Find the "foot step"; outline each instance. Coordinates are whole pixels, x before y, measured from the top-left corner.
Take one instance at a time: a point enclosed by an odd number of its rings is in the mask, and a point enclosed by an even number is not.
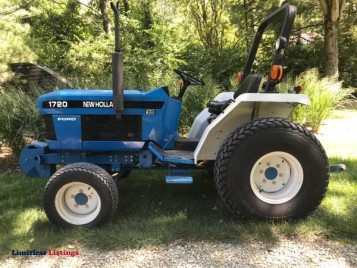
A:
[[[176,176],[168,175],[164,177],[166,178],[165,179],[166,183],[173,184],[189,184],[193,183],[193,178],[190,176]]]
[[[168,171],[168,175],[165,176],[165,179],[166,183],[175,184],[189,184],[193,183],[193,179],[189,170],[177,169],[173,169],[169,168]]]

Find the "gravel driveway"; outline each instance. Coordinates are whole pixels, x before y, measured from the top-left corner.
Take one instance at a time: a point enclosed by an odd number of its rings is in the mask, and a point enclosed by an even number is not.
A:
[[[330,242],[323,240],[317,240],[313,242],[307,242],[287,240],[284,239],[275,244],[264,243],[236,244],[204,242],[185,242],[179,241],[169,245],[136,250],[132,249],[109,251],[79,250],[79,256],[73,257],[50,256],[40,257],[13,257],[8,259],[0,265],[0,267],[99,267],[183,267],[332,267],[357,267],[357,246],[339,244]]]

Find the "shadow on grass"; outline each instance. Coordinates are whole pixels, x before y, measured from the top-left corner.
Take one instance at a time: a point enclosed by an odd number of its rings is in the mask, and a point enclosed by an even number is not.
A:
[[[263,241],[275,244],[283,237],[299,239],[313,238],[317,236],[356,244],[357,216],[356,204],[357,200],[357,159],[345,161],[333,158],[333,162],[344,162],[347,166],[347,172],[332,175],[328,193],[318,210],[306,219],[301,221],[272,223],[253,221],[245,221],[232,217],[222,205],[214,187],[213,179],[204,172],[195,173],[195,183],[191,185],[170,185],[163,182],[164,172],[133,172],[129,178],[118,183],[119,191],[119,206],[115,217],[111,223],[96,229],[75,228],[70,230],[62,230],[55,227],[50,223],[42,209],[42,194],[46,181],[40,180],[29,180],[18,174],[0,174],[1,199],[0,210],[0,228],[2,233],[0,243],[0,251],[10,254],[11,250],[68,248],[68,246],[79,248],[83,247],[99,249],[126,248],[134,248],[171,243],[178,240],[212,241],[236,243],[247,243],[257,241]]]

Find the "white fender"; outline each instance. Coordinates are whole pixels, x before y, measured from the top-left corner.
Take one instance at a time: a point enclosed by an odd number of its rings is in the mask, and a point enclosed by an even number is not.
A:
[[[198,161],[205,160],[215,160],[219,149],[227,137],[236,129],[242,125],[255,119],[260,118],[272,117],[289,118],[291,113],[296,105],[299,104],[310,105],[310,102],[307,96],[303,94],[291,94],[269,93],[246,93],[240,95],[215,119],[205,128],[198,144],[194,152],[194,160],[196,165]]]

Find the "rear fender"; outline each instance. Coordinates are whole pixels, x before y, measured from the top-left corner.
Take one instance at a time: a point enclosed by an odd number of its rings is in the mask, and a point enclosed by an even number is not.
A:
[[[246,123],[259,118],[276,117],[285,118],[289,118],[296,105],[299,104],[310,105],[310,101],[306,95],[302,94],[258,93],[246,93],[237,97],[233,103],[232,103],[206,127],[195,150],[194,155],[195,163],[202,160],[215,160],[219,149],[227,137],[236,129]]]

